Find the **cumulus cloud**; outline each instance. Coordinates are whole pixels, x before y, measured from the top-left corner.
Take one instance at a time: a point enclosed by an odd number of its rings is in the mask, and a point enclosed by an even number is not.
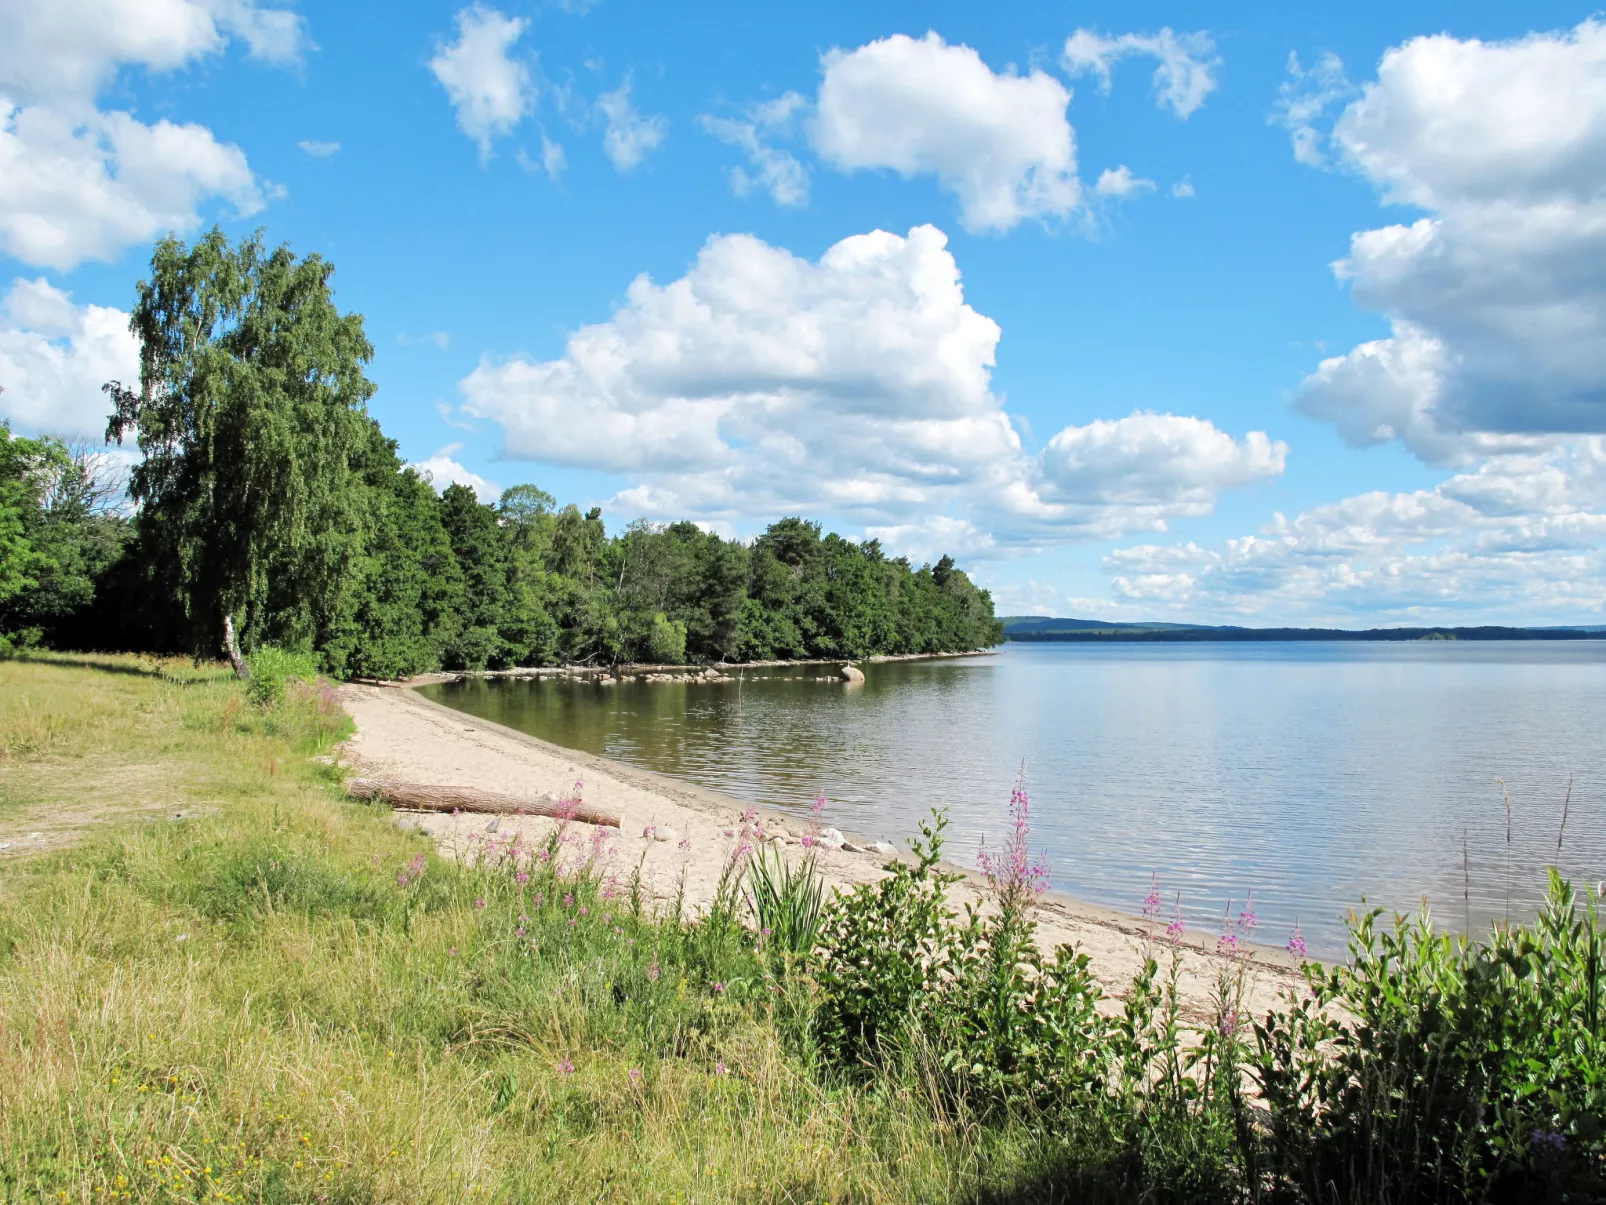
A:
[[[809,171],[793,154],[774,145],[776,140],[790,137],[795,117],[809,105],[806,99],[796,92],[788,92],[779,98],[746,108],[742,119],[705,115],[699,117],[699,125],[715,138],[742,151],[747,159],[747,167],[734,167],[730,173],[731,189],[739,196],[746,196],[758,188],[768,193],[776,204],[785,207],[803,207],[809,200]]]
[[[1094,188],[1099,195],[1125,199],[1153,191],[1156,187],[1154,181],[1136,176],[1125,164],[1112,169],[1106,169],[1100,175]]]
[[[242,217],[262,209],[265,193],[238,147],[219,142],[206,126],[163,120],[149,126],[125,112],[99,110],[94,100],[125,64],[157,72],[174,70],[239,38],[253,56],[277,62],[295,61],[306,45],[301,18],[288,10],[262,8],[242,0],[151,0],[150,4],[127,0],[62,0],[50,5],[0,5],[0,252],[31,264],[67,270],[88,259],[112,259],[129,246],[169,230],[188,231],[201,222],[204,202],[222,198]]]
[[[1330,52],[1324,52],[1310,69],[1303,68],[1296,53],[1290,52],[1287,65],[1287,79],[1280,85],[1270,121],[1281,125],[1289,132],[1296,161],[1311,166],[1322,166],[1326,161],[1326,135],[1318,125],[1334,105],[1355,96],[1356,88],[1348,79],[1341,60]]]
[[[1027,218],[1054,219],[1072,214],[1081,202],[1074,133],[1065,115],[1071,93],[1058,81],[1037,69],[1026,75],[993,72],[971,47],[948,44],[934,32],[920,40],[898,34],[848,51],[833,48],[822,59],[823,75],[810,134],[815,150],[827,164],[845,171],[886,168],[908,177],[929,173],[960,200],[962,224],[971,231],[1008,230]]]
[[[334,141],[300,140],[297,145],[304,152],[316,158],[325,158],[330,157],[338,153],[340,149],[340,142]]]
[[[69,294],[41,279],[15,279],[0,309],[0,411],[20,429],[99,440],[104,434],[109,409],[100,387],[110,379],[132,380],[138,377],[138,343],[128,329],[129,314],[115,308],[74,305]]]
[[[413,468],[440,493],[453,484],[461,484],[473,490],[481,502],[492,503],[500,498],[502,490],[499,485],[468,469],[454,458],[462,449],[462,443],[452,443],[443,447],[428,459],[410,463],[408,467]]]
[[[126,247],[170,230],[187,230],[200,223],[199,206],[210,196],[228,199],[238,214],[246,217],[264,207],[263,193],[239,148],[218,142],[206,127],[163,120],[148,126],[121,112],[92,112],[79,119],[47,106],[17,108],[0,100],[0,251],[26,263],[67,270],[88,259],[111,260]]]
[[[1107,36],[1090,29],[1077,29],[1065,43],[1061,60],[1062,68],[1073,78],[1090,73],[1096,76],[1104,93],[1111,91],[1114,66],[1123,58],[1136,55],[1159,60],[1153,78],[1157,104],[1185,120],[1198,110],[1217,85],[1217,75],[1222,64],[1211,36],[1205,31],[1178,34],[1166,26],[1157,33]]]
[[[1487,622],[1505,617],[1514,622],[1561,621],[1606,609],[1606,439],[1593,436],[1571,441],[1538,441],[1491,455],[1479,466],[1430,489],[1398,493],[1374,491],[1310,509],[1290,519],[1279,515],[1260,532],[1211,549],[1192,543],[1140,546],[1113,551],[1105,560],[1116,598],[1151,612],[1264,618],[1272,622]]]
[[[1385,53],[1376,75],[1336,117],[1327,144],[1336,162],[1376,184],[1384,202],[1425,211],[1427,216],[1353,235],[1348,255],[1334,266],[1360,304],[1389,316],[1394,334],[1320,366],[1304,384],[1299,403],[1310,413],[1329,419],[1354,443],[1399,437],[1426,459],[1447,464],[1481,451],[1483,436],[1606,431],[1606,140],[1606,25],[1592,18],[1572,29],[1502,42],[1462,41],[1444,34],[1414,39]],[[1317,146],[1315,135],[1295,147]]]
[[[1064,430],[1040,456],[1026,455],[990,379],[1001,328],[965,302],[958,267],[940,230],[923,225],[902,236],[879,231],[843,239],[813,263],[748,235],[713,236],[686,275],[663,286],[639,276],[610,320],[575,331],[558,360],[487,359],[460,384],[466,413],[501,425],[509,456],[623,473],[631,482],[615,503],[636,513],[732,521],[801,511],[854,517],[894,546],[920,547],[939,537],[986,554],[1091,535],[1165,529],[1168,519],[1207,512],[1217,493],[1280,473],[1286,449],[1257,434],[1238,442],[1203,420],[1151,413]]]
[[[477,3],[456,13],[457,40],[441,44],[429,62],[430,71],[445,90],[454,108],[459,129],[477,143],[482,162],[489,160],[494,140],[510,133],[535,106],[536,94],[527,65],[513,57],[512,51],[530,23],[524,18],[512,18],[492,8]]]
[[[644,116],[637,111],[630,99],[632,80],[627,76],[617,90],[599,95],[596,105],[607,120],[603,140],[604,151],[618,172],[625,173],[635,170],[647,156],[664,142],[668,132],[668,119],[658,115]]]
[[[92,102],[123,64],[139,65],[155,73],[176,70],[201,57],[221,52],[232,36],[244,42],[251,57],[277,63],[297,62],[307,45],[303,19],[290,9],[266,7],[244,0],[51,0],[47,3],[12,2],[0,6],[0,80],[15,98],[64,104]]]

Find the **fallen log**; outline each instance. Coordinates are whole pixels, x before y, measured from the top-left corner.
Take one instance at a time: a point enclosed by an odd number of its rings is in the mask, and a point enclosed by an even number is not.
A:
[[[617,828],[621,826],[620,817],[578,801],[557,799],[547,794],[535,799],[459,786],[377,781],[358,778],[348,782],[347,791],[354,798],[387,802],[396,808],[440,812],[463,812],[493,814],[535,815]]]

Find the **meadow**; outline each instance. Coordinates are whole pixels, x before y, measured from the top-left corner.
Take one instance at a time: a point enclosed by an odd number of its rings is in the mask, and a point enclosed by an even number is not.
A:
[[[1309,991],[1266,1018],[1241,1010],[1243,964],[1227,960],[1209,1025],[1185,1024],[1174,991],[1180,951],[1156,918],[1144,971],[1120,999],[1106,999],[1075,950],[1044,957],[1031,941],[1037,883],[1024,791],[1011,804],[1015,833],[987,868],[995,906],[984,915],[956,915],[946,906],[939,816],[883,881],[827,900],[807,867],[784,871],[749,827],[733,839],[726,881],[713,907],[694,917],[655,912],[586,826],[574,825],[537,849],[489,842],[476,860],[448,860],[384,809],[345,797],[336,744],[350,726],[331,691],[290,662],[258,677],[253,698],[224,668],[152,658],[43,656],[0,660],[0,836],[50,828],[51,842],[0,861],[0,1201],[470,1201],[837,1202],[1601,1200],[1606,1183],[1598,896],[1556,880],[1545,916],[1471,945],[1435,932],[1425,920],[1358,919],[1350,964],[1309,968]],[[1222,931],[1228,952],[1254,931],[1246,915]]]

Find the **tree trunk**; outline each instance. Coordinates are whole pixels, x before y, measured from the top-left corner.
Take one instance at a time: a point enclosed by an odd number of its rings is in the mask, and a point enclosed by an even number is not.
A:
[[[384,782],[358,778],[347,783],[348,793],[355,798],[383,801],[401,809],[446,812],[455,811],[490,814],[536,815],[617,828],[621,826],[620,817],[574,800],[560,800],[548,795],[535,798],[515,796],[468,787],[399,782]]]
[[[228,657],[238,679],[245,680],[251,675],[237,643],[232,614],[225,613],[223,618],[224,640]]]

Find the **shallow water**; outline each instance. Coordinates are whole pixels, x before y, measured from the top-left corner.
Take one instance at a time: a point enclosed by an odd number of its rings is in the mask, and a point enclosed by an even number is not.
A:
[[[1013,644],[988,657],[867,665],[863,688],[815,680],[830,667],[747,671],[743,681],[720,685],[624,684],[604,689],[572,681],[476,680],[426,688],[438,701],[565,745],[667,773],[749,800],[802,814],[818,793],[829,797],[828,824],[901,843],[932,806],[949,809],[953,857],[971,862],[984,834],[1003,837],[1010,786],[1023,761],[1031,797],[1034,841],[1048,856],[1053,887],[1079,898],[1135,912],[1157,874],[1169,912],[1177,891],[1189,924],[1211,929],[1252,890],[1262,940],[1281,945],[1297,917],[1314,955],[1342,953],[1345,910],[1367,902],[1410,911],[1426,897],[1440,923],[1457,929],[1531,916],[1552,862],[1580,881],[1606,878],[1606,642],[1195,645]],[[1574,782],[1559,859],[1557,840],[1568,779]],[[1512,798],[1509,859],[1505,807],[1498,777]],[[1471,901],[1463,899],[1463,839]]]

